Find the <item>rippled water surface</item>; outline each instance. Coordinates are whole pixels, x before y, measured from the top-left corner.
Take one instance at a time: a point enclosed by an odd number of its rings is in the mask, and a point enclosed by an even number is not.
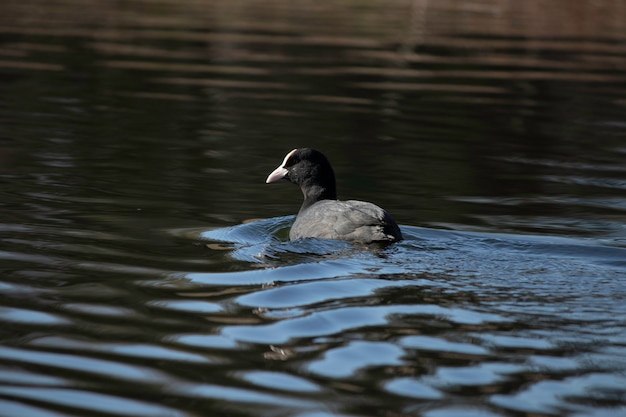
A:
[[[24,1],[0,2],[0,416],[295,416],[467,417],[484,416],[625,416],[626,404],[626,4],[612,0],[332,1]],[[340,197],[373,201],[389,210],[400,224],[406,240],[383,248],[319,240],[288,241],[288,230],[301,201],[299,189],[287,183],[267,185],[263,181],[291,148],[310,145],[325,152],[336,169]]]

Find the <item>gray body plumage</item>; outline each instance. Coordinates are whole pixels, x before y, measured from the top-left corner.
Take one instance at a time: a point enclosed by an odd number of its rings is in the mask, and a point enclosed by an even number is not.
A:
[[[329,200],[321,200],[306,208],[299,213],[290,231],[290,239],[313,237],[315,238],[348,240],[367,243],[375,241],[396,241],[402,238],[399,228],[387,212],[374,204],[368,202],[352,200],[347,201]]]

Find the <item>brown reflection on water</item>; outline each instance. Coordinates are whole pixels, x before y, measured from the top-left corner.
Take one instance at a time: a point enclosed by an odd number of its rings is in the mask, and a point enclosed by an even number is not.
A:
[[[246,67],[216,66],[193,64],[179,64],[155,62],[129,61],[105,61],[100,64],[106,67],[121,69],[130,69],[156,71],[196,72],[207,73],[241,74],[252,75],[266,74],[268,72],[262,69]]]
[[[361,99],[358,94],[345,90],[393,92],[457,92],[463,95],[504,95],[512,89],[499,84],[508,81],[528,82],[547,81],[618,83],[625,79],[620,69],[626,67],[626,7],[623,2],[604,0],[571,1],[567,0],[540,1],[484,0],[471,2],[415,0],[350,2],[341,0],[320,3],[246,0],[240,1],[175,1],[111,3],[107,1],[69,2],[31,1],[0,4],[0,36],[8,38],[0,51],[0,68],[11,70],[63,71],[68,69],[74,49],[64,44],[68,41],[98,55],[90,65],[123,73],[135,72],[153,74],[148,80],[165,88],[201,87],[234,91],[293,91],[298,100],[312,101],[307,89],[314,83],[325,83],[324,78],[342,77],[330,96],[335,103]],[[189,91],[153,92],[145,86],[133,88],[127,85],[116,95],[183,101],[190,99]],[[265,113],[288,115],[292,110],[266,109]],[[472,97],[485,103],[485,97]]]
[[[185,27],[195,29],[211,26],[245,31],[268,30],[277,32],[296,31],[304,25],[335,35],[364,31],[376,34],[392,34],[409,29],[421,34],[442,30],[437,22],[448,21],[459,31],[479,31],[493,34],[505,32],[538,36],[550,34],[591,37],[603,33],[623,36],[626,6],[623,2],[608,0],[589,0],[574,2],[563,0],[533,0],[521,2],[513,0],[482,0],[467,2],[451,0],[397,0],[391,3],[368,0],[357,2],[334,0],[321,3],[304,1],[286,2],[275,0],[264,1],[258,0],[230,1],[226,0],[206,0],[186,1],[162,0],[157,2],[135,1],[114,4],[105,0],[54,2],[55,1],[34,1],[10,2],[3,7],[8,11],[4,15],[7,21],[19,24],[27,22],[33,26],[54,21],[59,26],[78,24],[84,27],[99,22],[111,27],[129,26],[146,27]],[[417,30],[410,25],[421,25],[423,29]]]
[[[537,0],[521,2],[512,0],[485,0],[472,2],[416,0],[387,2],[371,1],[352,2],[337,0],[322,3],[245,0],[233,2],[226,0],[185,1],[163,0],[158,2],[130,1],[122,4],[105,1],[69,1],[65,2],[45,1],[2,2],[0,34],[15,34],[92,38],[99,49],[114,47],[100,42],[113,40],[124,43],[134,43],[144,39],[157,40],[162,39],[211,43],[281,45],[332,45],[347,48],[376,48],[400,44],[403,51],[423,45],[436,45],[491,48],[523,47],[527,51],[542,49],[569,50],[624,54],[624,46],[609,41],[623,43],[626,30],[626,6],[623,2],[608,0],[590,0],[574,2],[566,0]],[[193,58],[194,52],[167,50],[166,57]],[[153,53],[159,51],[143,46],[135,54],[140,55],[147,50]],[[465,38],[470,34],[479,34],[492,39]],[[458,39],[454,41],[446,35],[454,35]],[[498,37],[516,37],[516,41]]]

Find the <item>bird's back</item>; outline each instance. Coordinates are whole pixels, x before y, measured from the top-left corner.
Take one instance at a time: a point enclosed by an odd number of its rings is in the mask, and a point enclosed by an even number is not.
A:
[[[303,210],[299,213],[290,231],[290,239],[305,238],[340,239],[369,243],[377,241],[390,242],[401,240],[402,236],[399,228],[393,219],[386,211],[372,203],[353,200],[346,201],[330,200],[322,200]]]

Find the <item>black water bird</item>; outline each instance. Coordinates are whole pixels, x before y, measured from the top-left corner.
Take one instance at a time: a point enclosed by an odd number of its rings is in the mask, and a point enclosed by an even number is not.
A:
[[[335,176],[333,169],[327,159],[321,152],[308,148],[301,148],[290,151],[285,157],[281,165],[272,172],[266,179],[266,183],[272,183],[281,179],[285,179],[299,186],[304,196],[304,200],[293,225],[290,231],[290,239],[307,238],[338,239],[367,243],[376,242],[393,242],[402,240],[401,231],[389,213],[376,205],[368,202],[352,200],[346,201],[337,200]]]

